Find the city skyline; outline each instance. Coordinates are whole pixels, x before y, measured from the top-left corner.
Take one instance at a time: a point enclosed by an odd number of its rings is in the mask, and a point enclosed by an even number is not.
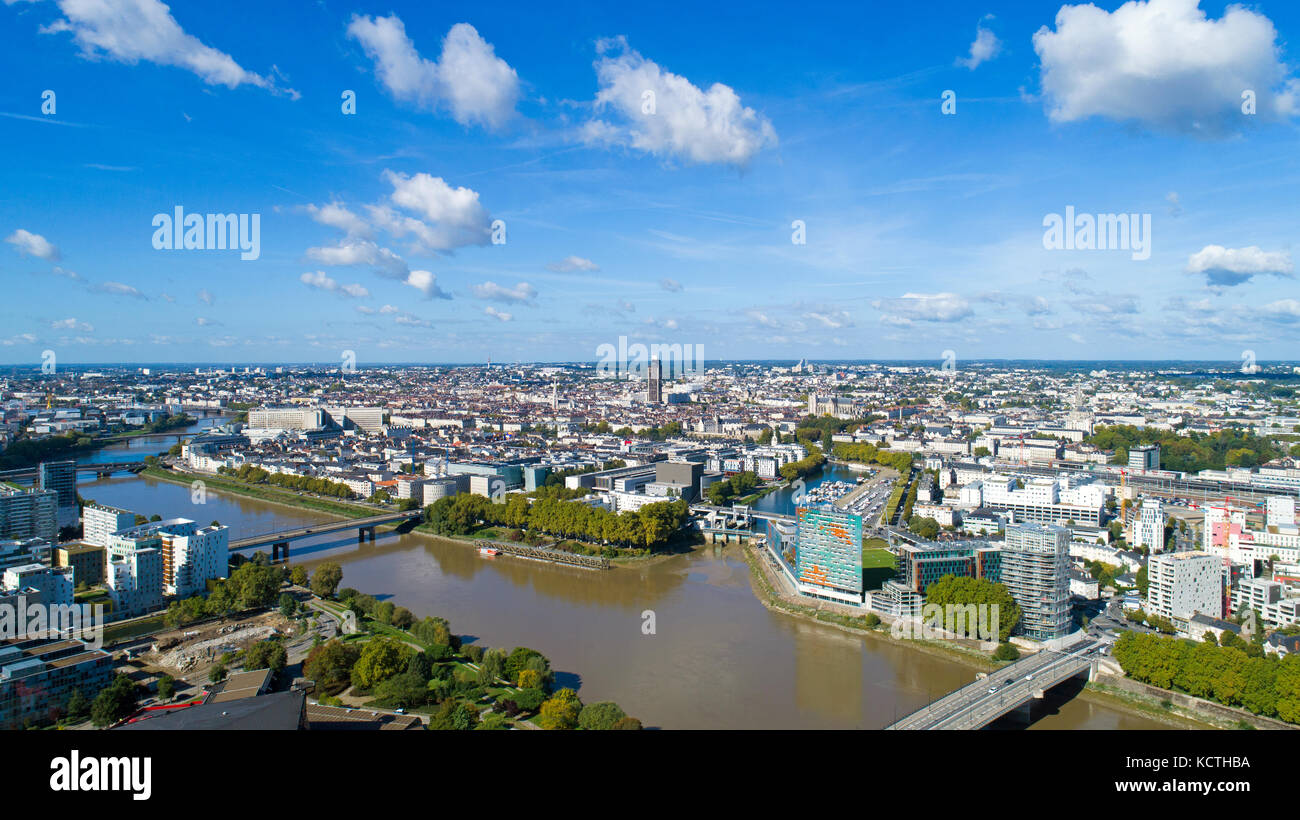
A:
[[[755,9],[701,49],[689,23],[717,29],[699,8],[650,14],[603,8],[576,22],[513,3],[494,11],[324,7],[249,30],[244,13],[135,0],[108,14],[97,4],[5,1],[9,45],[0,64],[15,81],[0,105],[0,131],[23,159],[0,170],[0,270],[8,282],[0,365],[29,364],[54,349],[61,364],[337,362],[344,350],[366,364],[596,361],[598,347],[624,336],[637,341],[704,345],[706,361],[939,361],[951,349],[959,360],[1122,361],[1282,361],[1300,338],[1292,252],[1293,141],[1300,99],[1289,36],[1300,30],[1300,11],[1276,2],[1249,8],[1186,0],[974,12],[954,2],[925,9]],[[240,250],[170,250],[160,215],[257,214]],[[1100,243],[1107,216],[1132,216],[1130,241],[1113,250],[1048,249],[1054,216],[1072,226],[1095,214]],[[828,25],[857,36],[852,49],[818,47]],[[1087,44],[1111,49],[1097,90]]]

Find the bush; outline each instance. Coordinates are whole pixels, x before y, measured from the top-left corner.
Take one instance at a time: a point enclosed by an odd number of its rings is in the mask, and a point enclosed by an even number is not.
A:
[[[613,730],[620,720],[627,717],[626,713],[616,704],[612,702],[600,702],[583,706],[578,719],[578,726],[585,730]]]
[[[1014,661],[1020,658],[1020,653],[1017,647],[1009,643],[1000,643],[992,655],[993,659],[1001,661]]]
[[[545,693],[538,689],[524,689],[513,695],[512,699],[517,708],[521,711],[536,711],[543,703],[546,699]]]

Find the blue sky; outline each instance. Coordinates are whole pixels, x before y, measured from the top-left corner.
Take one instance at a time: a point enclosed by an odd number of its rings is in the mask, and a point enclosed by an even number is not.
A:
[[[0,132],[10,160],[0,168],[1,363],[34,363],[49,348],[65,363],[335,361],[352,349],[360,365],[387,361],[594,360],[599,344],[629,340],[704,345],[706,358],[938,358],[949,348],[960,358],[1190,358],[1235,361],[1249,348],[1262,360],[1294,358],[1300,321],[1292,246],[1298,228],[1299,14],[1293,3],[1260,2],[1247,9],[1190,0],[1075,7],[1052,3],[806,4],[733,7],[669,3],[653,11],[600,4],[301,3],[292,14],[260,2],[160,4],[154,0],[4,0]],[[1043,219],[1070,206],[1082,214],[1150,214],[1150,258],[1120,250],[1046,250]],[[180,206],[188,213],[260,214],[260,252],[155,249],[153,219]],[[343,114],[343,91],[355,91],[356,114]],[[942,95],[955,93],[955,114],[942,112]],[[1242,112],[1244,90],[1254,92],[1254,114]],[[804,224],[805,244],[792,243],[794,221]]]

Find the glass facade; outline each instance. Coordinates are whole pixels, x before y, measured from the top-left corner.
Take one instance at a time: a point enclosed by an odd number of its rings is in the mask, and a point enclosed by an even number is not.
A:
[[[862,571],[862,517],[840,510],[832,505],[800,507],[796,510],[797,534],[796,561],[796,574],[800,584],[838,594],[833,596],[841,598],[847,594],[861,600],[863,590]]]

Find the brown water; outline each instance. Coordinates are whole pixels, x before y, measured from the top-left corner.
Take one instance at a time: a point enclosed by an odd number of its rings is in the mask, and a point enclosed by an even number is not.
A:
[[[485,646],[536,648],[550,658],[560,684],[577,688],[584,701],[614,700],[649,726],[669,728],[879,728],[976,677],[972,668],[884,639],[856,635],[767,610],[751,590],[748,567],[736,547],[707,547],[639,568],[590,571],[509,557],[484,558],[472,546],[420,534],[379,533],[374,544],[357,545],[355,532],[348,531],[293,543],[291,563],[311,567],[326,558],[342,564],[344,584],[410,608],[417,616],[438,615],[450,619],[454,630]],[[209,491],[204,505],[193,504],[189,487],[139,476],[83,481],[81,495],[142,513],[221,521],[238,537],[328,520],[325,514]],[[1047,708],[1034,728],[1069,729],[1161,728],[1161,724],[1075,699]],[[654,612],[655,635],[642,634],[643,612]]]

